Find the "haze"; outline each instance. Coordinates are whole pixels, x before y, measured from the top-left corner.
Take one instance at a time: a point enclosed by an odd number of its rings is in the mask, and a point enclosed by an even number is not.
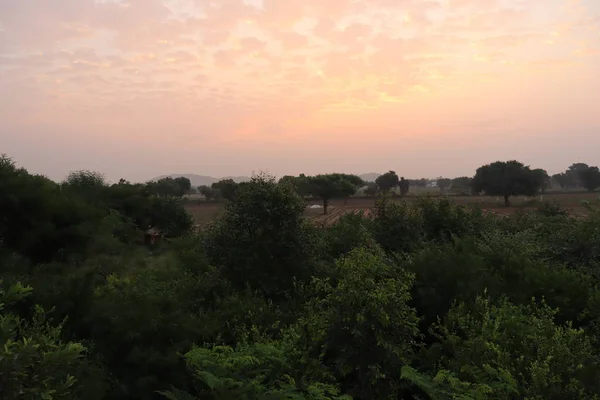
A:
[[[478,166],[496,160],[516,159],[555,174],[578,160],[597,165],[600,140],[600,2],[596,0],[448,0],[444,1],[372,0],[267,0],[261,1],[141,0],[114,1],[70,0],[0,0],[0,153],[6,153],[33,173],[41,173],[58,180],[74,169],[100,170],[112,181],[123,177],[136,181],[172,173],[193,173],[216,176],[245,175],[261,170],[280,176],[285,174],[341,172],[356,173],[394,171],[409,177],[424,177],[472,175]]]

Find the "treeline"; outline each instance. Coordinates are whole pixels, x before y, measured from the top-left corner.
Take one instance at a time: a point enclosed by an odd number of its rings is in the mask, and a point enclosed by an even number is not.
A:
[[[326,213],[329,202],[333,199],[346,198],[360,194],[371,196],[388,193],[406,196],[412,187],[438,187],[441,194],[446,195],[450,190],[459,195],[486,195],[503,197],[507,206],[511,196],[533,196],[539,193],[544,193],[555,185],[559,185],[564,190],[584,189],[592,192],[600,187],[600,170],[596,167],[581,163],[574,164],[568,168],[566,172],[551,176],[543,169],[534,169],[515,160],[504,162],[498,161],[478,168],[473,177],[464,176],[451,179],[441,177],[434,180],[426,179],[406,179],[400,176],[394,171],[385,172],[373,182],[364,181],[359,176],[347,174],[326,174],[314,176],[284,176],[278,181],[290,183],[301,196],[321,199]],[[209,186],[200,186],[191,192],[203,194],[207,200],[232,200],[238,188],[246,183],[237,183],[230,179],[224,179]]]
[[[592,205],[588,219],[573,219],[555,205],[545,204],[536,211],[501,217],[454,205],[447,199],[424,198],[410,203],[390,201],[383,195],[369,215],[348,214],[329,227],[316,227],[302,217],[306,204],[294,178],[278,182],[265,175],[239,186],[221,217],[200,233],[194,233],[180,197],[162,195],[150,185],[106,184],[97,173],[76,172],[59,185],[18,167],[4,157],[0,166],[0,399],[241,399],[356,400],[403,399],[600,399],[600,214]],[[163,224],[170,233],[168,242],[150,247],[138,239],[149,223]],[[341,176],[308,178],[308,184],[342,187],[352,178]],[[520,169],[520,183],[529,181],[527,169]],[[483,167],[488,177],[496,167]]]

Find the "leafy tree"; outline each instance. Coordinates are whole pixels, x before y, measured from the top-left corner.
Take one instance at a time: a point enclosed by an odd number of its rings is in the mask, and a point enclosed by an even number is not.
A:
[[[565,173],[557,173],[559,174],[554,174],[552,177],[553,180],[557,182],[562,189],[566,189],[569,188],[570,179],[569,178]]]
[[[198,193],[199,193],[204,196],[207,200],[211,200],[215,198],[216,194],[212,187],[210,187],[206,185],[202,185],[197,187]]]
[[[453,190],[459,191],[460,194],[472,194],[473,190],[473,178],[464,176],[465,177],[459,177],[452,179],[452,186]]]
[[[154,182],[149,182],[147,185],[149,191],[157,196],[165,198],[166,197],[181,197],[185,194],[188,193],[191,188],[191,183],[189,179],[184,177],[179,177],[174,179],[170,177],[166,177]]]
[[[597,189],[600,185],[600,171],[598,167],[594,166],[579,171],[579,177],[582,184],[588,191],[592,192]]]
[[[399,182],[400,192],[401,196],[403,197],[407,195],[409,191],[410,187],[410,182],[403,177],[401,177]]]
[[[303,174],[298,175],[297,177],[288,175],[283,177],[279,180],[279,184],[287,184],[294,188],[294,190],[302,197],[306,197],[304,196],[310,195],[309,190],[309,178]]]
[[[440,189],[440,192],[444,195],[446,194],[448,190],[452,185],[452,180],[448,178],[438,178],[437,180],[437,184]]]
[[[376,183],[372,182],[368,182],[366,183],[366,187],[364,190],[365,195],[370,196],[375,196],[377,193],[378,187]]]
[[[584,163],[575,163],[570,166],[565,173],[568,177],[571,185],[577,188],[582,186],[581,175],[582,172],[587,170],[590,167]]]
[[[425,388],[431,399],[460,398],[484,398],[502,399],[514,397],[532,399],[598,399],[598,385],[599,369],[592,345],[582,330],[572,328],[569,324],[561,326],[553,322],[556,311],[542,303],[516,306],[504,299],[494,303],[487,298],[478,297],[474,305],[461,304],[453,307],[443,323],[436,328],[446,355],[442,355],[433,380],[422,377],[418,380],[410,380]],[[439,348],[435,346],[429,350],[438,352]]]
[[[333,174],[319,175],[308,178],[308,190],[310,194],[323,200],[324,215],[327,211],[330,200],[336,198],[344,198],[355,194],[359,187],[363,186],[364,183],[360,177],[353,175],[335,173]]]
[[[539,186],[539,191],[540,189],[541,193],[545,193],[546,190],[551,187],[551,179],[546,170],[542,169],[535,169],[531,171],[533,172],[535,176],[536,181]]]
[[[241,187],[234,200],[226,204],[224,215],[211,228],[208,240],[208,251],[215,265],[223,268],[227,277],[239,288],[250,287],[270,297],[282,296],[293,288],[294,280],[305,281],[311,277],[310,263],[313,256],[313,243],[303,218],[305,203],[289,185],[277,185],[273,178],[266,176],[254,176],[250,182]]]
[[[213,190],[217,190],[224,199],[231,201],[233,200],[236,194],[238,188],[238,184],[231,179],[225,179],[214,183],[210,186]]]
[[[88,202],[81,196],[69,196],[61,192],[61,187],[47,178],[39,175],[30,175],[24,168],[17,168],[12,160],[3,156],[0,160],[0,242],[10,249],[28,257],[37,262],[43,262],[53,260],[60,256],[65,257],[70,253],[83,252],[94,232],[94,224],[107,213],[103,210],[99,209]]]
[[[194,222],[190,214],[183,207],[181,199],[177,198],[154,198],[151,204],[149,212],[149,216],[150,226],[156,228],[167,238],[173,238],[183,236],[191,232]]]
[[[388,192],[392,190],[399,185],[399,178],[395,171],[390,171],[380,176],[375,181],[379,188],[383,192]]]
[[[583,183],[581,179],[581,174],[589,168],[588,164],[582,163],[573,163],[565,172],[553,175],[552,178],[564,189],[573,189],[581,187]]]
[[[178,177],[174,179],[174,180],[178,188],[178,197],[184,196],[182,195],[184,194],[189,193],[192,188],[191,183],[189,179],[185,177]]]
[[[104,175],[98,172],[85,170],[71,172],[63,182],[62,185],[73,189],[79,191],[89,191],[95,188],[102,188],[107,186],[107,184]]]
[[[476,174],[473,180],[473,187],[476,192],[485,192],[486,195],[495,196],[503,196],[505,201],[506,206],[510,206],[509,197],[522,195],[531,196],[535,195],[540,189],[542,184],[538,175],[527,166],[517,161],[510,161],[504,162],[498,161],[491,164],[485,165],[477,169]]]
[[[399,390],[400,368],[408,363],[414,350],[415,340],[418,334],[417,323],[418,319],[414,309],[409,306],[412,275],[389,264],[380,248],[356,248],[336,263],[336,282],[326,279],[316,279],[314,283],[319,296],[309,303],[305,319],[301,319],[296,328],[299,333],[297,348],[315,357],[333,372],[335,377],[342,382],[343,391],[357,398],[396,398]]]
[[[290,352],[282,342],[258,342],[251,344],[241,344],[235,349],[228,346],[195,347],[185,354],[186,363],[197,381],[197,393],[193,396],[178,390],[163,392],[167,399],[205,399],[209,400],[228,399],[250,400],[259,399],[270,399],[321,400],[325,399],[338,400],[351,400],[350,396],[340,396],[337,386],[318,382],[304,381],[294,368],[293,362],[290,358]]]
[[[81,365],[79,359],[83,356],[85,349],[81,344],[72,342],[64,343],[60,340],[62,326],[52,327],[46,319],[44,310],[40,307],[36,307],[31,320],[25,320],[12,313],[7,312],[6,308],[21,302],[30,295],[32,289],[17,283],[10,286],[7,291],[0,288],[0,397],[7,400],[28,399],[74,398],[77,381],[75,377]]]

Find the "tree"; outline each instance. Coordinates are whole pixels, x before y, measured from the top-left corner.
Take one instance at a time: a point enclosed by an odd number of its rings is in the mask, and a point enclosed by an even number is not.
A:
[[[292,289],[295,281],[305,281],[310,279],[311,240],[303,216],[305,203],[290,186],[277,184],[271,176],[256,176],[248,183],[242,186],[233,200],[227,203],[224,214],[211,228],[208,251],[215,266],[222,267],[227,277],[241,290],[247,286],[269,297],[279,297]]]
[[[300,334],[296,348],[303,349],[308,353],[318,355],[320,363],[329,367],[353,398],[362,399],[387,399],[398,398],[400,368],[408,362],[414,349],[413,342],[418,334],[418,319],[414,308],[408,304],[411,300],[410,289],[414,280],[413,275],[387,262],[384,252],[379,248],[374,246],[366,248],[357,248],[335,263],[334,270],[339,279],[315,279],[314,284],[317,290],[317,296],[309,302],[307,317],[300,320],[296,329]]]
[[[225,199],[230,201],[234,198],[238,188],[238,184],[231,179],[224,179],[219,181],[212,184],[211,187],[214,190],[218,190],[221,196]]]
[[[390,171],[378,177],[375,181],[379,188],[383,193],[388,192],[393,189],[399,185],[399,178],[395,171]]]
[[[98,172],[86,170],[72,171],[63,182],[63,186],[64,185],[77,190],[89,190],[96,187],[106,187],[106,181],[104,175]]]
[[[535,169],[531,172],[533,172],[535,176],[536,182],[539,186],[541,193],[545,193],[545,192],[551,185],[551,179],[548,174],[546,170],[542,169]]]
[[[441,177],[437,179],[437,184],[439,188],[442,195],[445,195],[450,187],[452,186],[452,180],[448,178],[441,178]]]
[[[289,185],[294,188],[294,189],[302,198],[310,194],[308,189],[309,183],[309,179],[303,173],[298,176],[294,176],[288,175],[282,177],[278,182],[280,184],[285,184]]]
[[[33,317],[29,320],[24,320],[17,315],[9,312],[6,308],[13,306],[30,296],[32,289],[19,283],[11,284],[6,292],[2,288],[2,281],[0,279],[0,397],[7,400],[28,399],[46,399],[73,398],[77,372],[81,365],[80,359],[86,350],[81,344],[71,342],[65,343],[61,341],[62,325],[54,327],[50,325],[45,312],[41,307],[37,306],[33,312]]]
[[[408,194],[410,187],[410,182],[403,177],[401,177],[399,182],[400,192],[402,193],[400,193],[402,197],[406,196]]]
[[[327,214],[327,211],[330,200],[336,198],[343,198],[353,195],[364,183],[360,177],[353,175],[334,173],[314,176],[309,178],[309,193],[314,196],[320,198],[323,202],[324,214]]]
[[[582,184],[588,191],[592,192],[597,189],[600,185],[600,171],[598,167],[594,166],[592,167],[588,167],[587,169],[579,171],[579,177]]]
[[[552,176],[552,179],[557,182],[562,189],[567,189],[569,186],[569,177],[565,174],[567,173],[559,173]]]
[[[178,188],[178,197],[182,197],[184,194],[188,193],[191,189],[191,183],[189,179],[185,177],[178,177],[174,179],[174,181]]]
[[[170,177],[166,177],[158,180],[159,181],[152,181],[147,184],[148,188],[151,192],[157,196],[162,197],[181,197],[185,194],[188,193],[191,188],[191,183],[189,179],[184,177],[179,177],[174,179]]]
[[[459,177],[452,179],[452,185],[453,191],[455,190],[461,193],[458,194],[472,194],[472,186],[473,178],[465,176],[461,177]]]
[[[202,185],[197,187],[198,193],[199,193],[204,196],[207,200],[211,200],[216,197],[216,194],[214,190],[210,187],[205,185]]]
[[[366,196],[375,196],[378,188],[376,183],[374,182],[367,182],[365,187],[364,192]]]
[[[498,161],[481,167],[477,169],[473,182],[473,188],[477,193],[482,192],[490,196],[503,196],[506,206],[510,206],[509,197],[521,195],[532,196],[536,194],[541,188],[541,183],[538,175],[522,163],[513,160],[505,162]]]
[[[590,167],[585,163],[574,163],[568,168],[565,174],[568,176],[569,180],[571,186],[577,188],[581,187],[583,184],[581,178],[581,173],[587,170]]]

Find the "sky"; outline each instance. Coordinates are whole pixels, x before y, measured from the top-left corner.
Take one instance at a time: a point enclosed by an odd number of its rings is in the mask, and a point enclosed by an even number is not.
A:
[[[109,180],[144,181],[163,174],[193,173],[212,176],[247,175],[264,171],[276,176],[336,172],[358,173],[394,171],[407,178],[473,175],[476,168],[491,161],[515,159],[552,173],[563,171],[573,162],[600,163],[600,0],[81,0],[0,0],[0,150],[30,171],[61,181],[72,170],[88,169],[104,173]]]

